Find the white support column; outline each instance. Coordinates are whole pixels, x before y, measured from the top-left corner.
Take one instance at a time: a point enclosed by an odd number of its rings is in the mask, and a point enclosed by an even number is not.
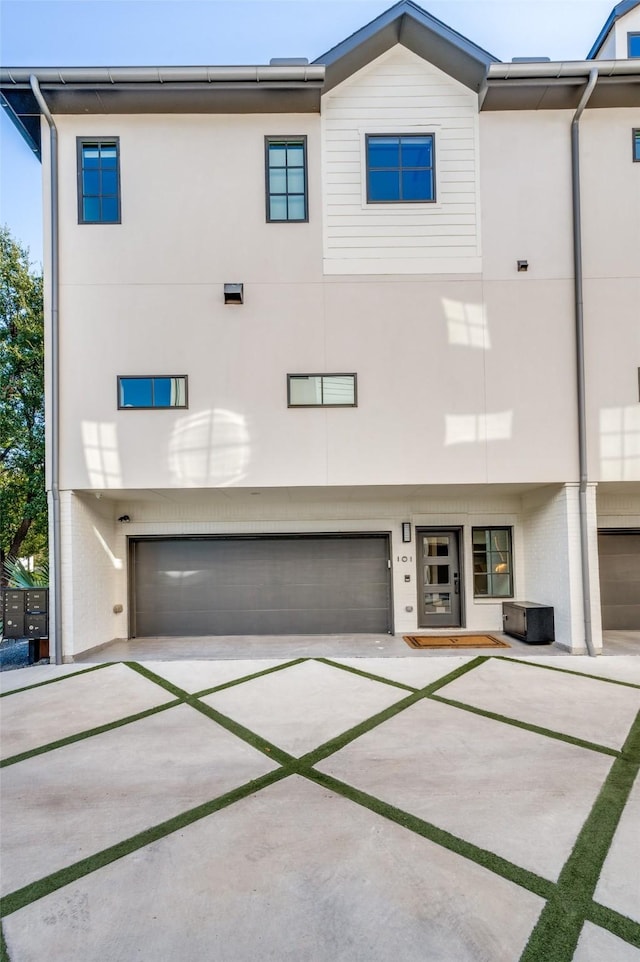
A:
[[[525,520],[526,592],[527,600],[554,605],[556,643],[576,653],[586,653],[586,648],[582,594],[579,507],[579,485],[571,482],[553,489],[542,489],[524,498]],[[595,484],[590,484],[587,491],[588,509],[592,632],[595,650],[602,650],[602,640],[597,545],[597,526]]]

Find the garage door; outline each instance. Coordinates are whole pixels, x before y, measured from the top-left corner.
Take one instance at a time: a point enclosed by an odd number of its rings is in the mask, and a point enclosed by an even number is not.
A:
[[[384,535],[336,537],[190,538],[133,540],[131,548],[132,595],[133,601],[132,636],[136,636],[331,633],[386,632],[391,630],[391,601],[388,536]]]
[[[602,629],[640,629],[640,531],[634,530],[623,533],[600,532],[598,537],[602,618]]]

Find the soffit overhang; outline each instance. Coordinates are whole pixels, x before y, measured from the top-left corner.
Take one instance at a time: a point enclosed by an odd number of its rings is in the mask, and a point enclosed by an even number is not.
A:
[[[75,68],[4,68],[0,70],[0,102],[35,154],[40,155],[40,109],[30,85],[30,75],[36,76],[51,113],[55,115],[169,114],[319,113],[324,72],[323,66],[306,65],[291,67],[251,66],[247,67]]]
[[[640,62],[627,60],[615,61],[585,61],[565,62],[503,63],[491,65],[488,70],[482,104],[482,111],[576,109],[592,71],[597,70],[598,78],[588,103],[588,109],[625,107],[640,108]]]

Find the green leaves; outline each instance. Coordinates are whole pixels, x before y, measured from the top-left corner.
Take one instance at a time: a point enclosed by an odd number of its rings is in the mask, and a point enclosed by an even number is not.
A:
[[[37,554],[40,560],[46,560],[47,505],[44,471],[45,437],[44,414],[44,362],[43,283],[42,276],[32,271],[27,252],[12,237],[7,227],[0,230],[0,555]]]

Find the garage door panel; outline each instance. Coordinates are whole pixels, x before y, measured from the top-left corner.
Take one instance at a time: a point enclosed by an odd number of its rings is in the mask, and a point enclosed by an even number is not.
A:
[[[135,635],[153,635],[262,634],[387,632],[392,628],[387,536],[245,539],[162,539],[136,542],[134,552],[135,590]]]
[[[634,531],[629,533],[614,533],[600,532],[598,539],[602,625],[603,629],[620,630],[640,630],[640,534]]]

